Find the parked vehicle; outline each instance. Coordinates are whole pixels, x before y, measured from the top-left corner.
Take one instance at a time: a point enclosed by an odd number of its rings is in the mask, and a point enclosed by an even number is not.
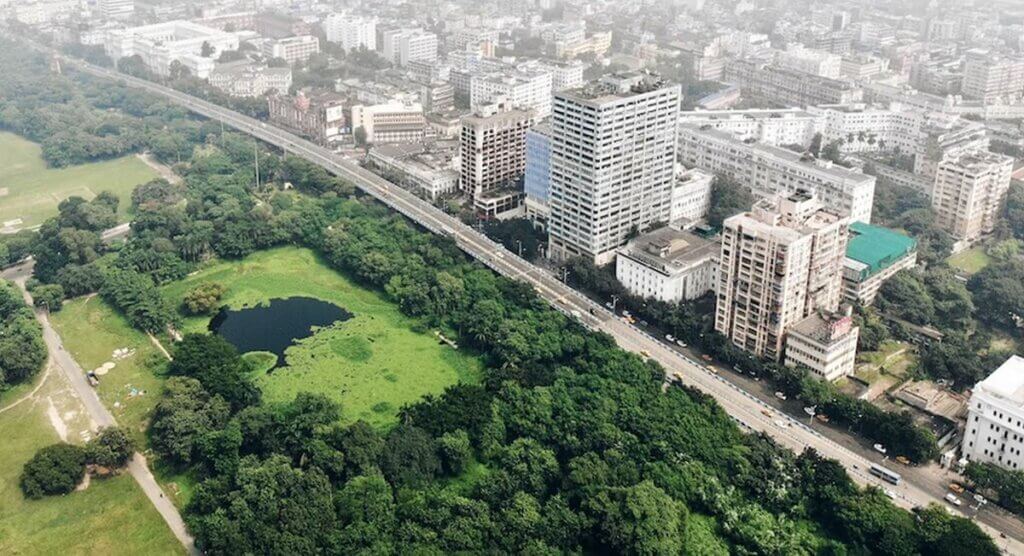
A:
[[[675,341],[675,337],[671,334],[667,334],[666,333],[665,338],[668,342],[673,342]]]
[[[874,450],[882,454],[887,454],[887,450],[882,444],[878,443],[877,443],[873,445]]]
[[[949,485],[949,490],[950,490],[958,494],[963,494],[963,493],[965,489],[959,484],[954,482]]]
[[[808,416],[813,417],[815,416],[816,412],[816,406],[813,406],[809,407],[804,407],[803,410]]]
[[[908,465],[909,466],[911,464],[909,460],[904,456],[898,456],[894,459],[896,459],[896,461],[904,465]]]
[[[821,422],[823,423],[827,423],[829,422],[829,418],[827,415],[823,414],[818,414],[814,417],[817,419]]]
[[[703,360],[708,361],[712,361],[713,359],[710,355],[706,354],[702,354],[701,357]]]
[[[678,339],[676,339],[675,342],[676,345],[682,348],[686,348],[687,346],[687,344]]]
[[[896,493],[888,489],[883,489],[883,493],[888,497],[891,499],[896,500]]]
[[[782,392],[778,391],[774,393],[774,396],[780,400],[784,401],[788,399],[786,395]]]

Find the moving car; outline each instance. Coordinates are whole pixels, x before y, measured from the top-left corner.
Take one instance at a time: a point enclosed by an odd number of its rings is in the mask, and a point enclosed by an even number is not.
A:
[[[955,506],[961,506],[962,502],[957,496],[952,493],[947,493],[944,498],[946,501]]]

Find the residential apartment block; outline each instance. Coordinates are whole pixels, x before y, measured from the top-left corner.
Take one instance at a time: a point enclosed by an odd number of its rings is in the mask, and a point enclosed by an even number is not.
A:
[[[951,157],[939,163],[932,195],[932,207],[936,215],[936,224],[950,233],[961,246],[969,245],[994,230],[1000,207],[1009,189],[1013,167],[1013,158],[1005,155],[981,151]]]
[[[681,91],[680,86],[666,83],[654,74],[635,72],[608,75],[585,88],[556,93],[551,121],[552,132],[549,237],[549,256],[559,259],[582,255],[602,265],[612,261],[616,251],[633,234],[669,218],[677,150],[676,131]]]
[[[806,368],[814,377],[831,382],[854,373],[859,328],[853,325],[851,307],[847,304],[842,312],[820,310],[813,312],[807,317],[789,327],[786,332],[784,364],[788,366]]]
[[[376,50],[376,19],[349,14],[333,13],[325,18],[322,24],[327,41],[339,44],[346,52],[359,49]]]
[[[461,133],[461,183],[478,215],[488,218],[500,216],[516,209],[520,206],[523,196],[522,182],[526,164],[526,134],[536,118],[532,111],[514,109],[506,99],[492,104],[481,106],[474,114],[463,118]]]
[[[826,205],[833,209],[847,214],[852,221],[870,222],[876,178],[783,148],[741,141],[729,134],[712,129],[704,129],[687,124],[679,124],[679,158],[683,164],[717,174],[724,175],[748,187],[759,197],[793,193],[800,191],[811,191]]]
[[[394,64],[400,66],[406,66],[415,61],[433,63],[437,61],[438,53],[438,40],[437,35],[423,30],[415,29],[392,29],[383,32],[381,47],[383,57]]]
[[[532,70],[517,70],[510,72],[492,73],[472,76],[470,88],[470,101],[472,110],[491,103],[498,98],[503,98],[518,108],[534,111],[538,119],[551,115],[552,95],[552,74],[546,71]]]
[[[737,346],[756,355],[778,360],[782,355],[786,329],[818,310],[835,311],[841,299],[841,270],[846,248],[848,219],[843,215],[828,209],[806,191],[787,196],[776,196],[761,200],[748,212],[728,218],[724,223],[718,278],[715,329],[729,338]]]
[[[967,52],[964,64],[964,76],[961,91],[965,97],[989,103],[1002,99],[1019,100],[1024,91],[1024,58],[1013,58],[1001,56],[986,50],[975,49]]]
[[[676,222],[681,220],[696,222],[705,219],[710,209],[711,201],[711,192],[714,176],[699,169],[692,168],[677,172],[677,177],[672,189],[669,222]]]

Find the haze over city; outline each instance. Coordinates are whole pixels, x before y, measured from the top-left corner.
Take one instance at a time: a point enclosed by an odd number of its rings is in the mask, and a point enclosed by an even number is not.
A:
[[[1024,554],[1024,185],[1024,5],[1018,1],[720,0],[0,0],[0,513],[0,553],[19,554]]]

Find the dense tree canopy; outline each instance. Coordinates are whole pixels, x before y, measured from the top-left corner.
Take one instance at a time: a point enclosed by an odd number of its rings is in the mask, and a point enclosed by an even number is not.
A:
[[[19,480],[20,487],[25,496],[29,498],[40,498],[45,495],[66,494],[74,490],[84,477],[86,468],[86,452],[82,447],[64,443],[58,443],[40,449],[25,465]]]
[[[42,339],[42,330],[31,309],[25,305],[20,290],[12,283],[0,280],[0,390],[28,380],[38,372],[46,360],[47,354],[46,347]]]

